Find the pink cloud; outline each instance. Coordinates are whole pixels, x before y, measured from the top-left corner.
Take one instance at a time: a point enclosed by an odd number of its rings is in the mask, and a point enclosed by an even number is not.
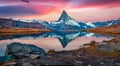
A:
[[[96,21],[100,20],[100,21],[102,20],[105,21],[103,20],[108,20],[108,18],[112,18],[111,17],[115,19],[120,17],[118,12],[115,11],[119,11],[120,9],[120,0],[103,0],[105,1],[99,0],[28,0],[31,2],[27,3],[26,3],[21,0],[0,0],[0,8],[3,8],[3,6],[21,6],[25,8],[28,8],[26,9],[30,11],[27,12],[33,11],[36,12],[36,13],[26,15],[25,18],[29,18],[30,16],[31,20],[33,17],[33,19],[39,16],[40,17],[44,16],[49,17],[49,19],[49,20],[46,21],[51,21],[50,19],[54,19],[53,18],[53,16],[56,17],[57,14],[58,17],[61,11],[62,13],[62,10],[66,10],[71,16],[72,17],[78,20],[87,21]],[[20,14],[19,12],[19,15],[16,13],[13,15],[10,16],[13,17],[17,16],[17,18],[21,18],[18,16],[22,16],[23,16],[22,12],[21,15]],[[103,17],[104,18],[100,19],[100,17],[98,18],[95,17],[97,16],[101,16],[101,14],[105,15],[101,17]],[[116,12],[114,15],[114,13],[110,14],[109,11],[112,12]],[[97,19],[91,19],[92,17],[95,18]],[[56,15],[50,13],[53,13],[53,11]],[[115,10],[110,10],[110,9],[114,9]],[[90,13],[90,12],[94,12],[95,13]],[[57,18],[54,18],[55,21]],[[116,9],[113,8],[118,8]],[[4,17],[4,12],[3,15]],[[6,17],[8,17],[7,15]],[[107,9],[109,10],[106,10]],[[109,17],[108,16],[109,14]]]

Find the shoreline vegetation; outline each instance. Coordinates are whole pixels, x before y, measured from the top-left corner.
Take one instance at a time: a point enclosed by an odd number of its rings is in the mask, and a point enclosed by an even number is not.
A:
[[[43,29],[29,28],[0,28],[0,36],[12,35],[21,34],[36,34],[44,32],[48,32],[52,31],[47,29]]]
[[[82,30],[85,32],[90,32],[100,34],[110,35],[116,37],[116,36],[120,36],[120,24],[116,24],[118,25],[107,26],[95,28],[90,29],[86,30]]]

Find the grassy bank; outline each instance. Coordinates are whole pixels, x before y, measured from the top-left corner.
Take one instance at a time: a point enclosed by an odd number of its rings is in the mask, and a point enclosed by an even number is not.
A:
[[[94,28],[87,30],[84,31],[91,32],[99,34],[104,34],[114,36],[120,36],[120,24],[117,25],[109,26],[102,27]]]
[[[45,29],[41,29],[29,28],[0,28],[0,36],[8,35],[21,34],[35,34],[43,32],[49,32],[51,30]]]

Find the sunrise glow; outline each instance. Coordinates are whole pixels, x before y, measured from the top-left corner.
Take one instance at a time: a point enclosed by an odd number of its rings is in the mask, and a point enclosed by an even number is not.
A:
[[[88,21],[90,22],[101,21],[105,21],[113,19],[117,19],[120,18],[120,0],[103,0],[105,1],[97,0],[30,0],[29,3],[24,2],[21,0],[0,0],[0,17],[10,18],[21,19],[36,19],[50,21],[57,20],[63,10],[66,10],[71,17],[79,21],[84,21],[84,22]]]

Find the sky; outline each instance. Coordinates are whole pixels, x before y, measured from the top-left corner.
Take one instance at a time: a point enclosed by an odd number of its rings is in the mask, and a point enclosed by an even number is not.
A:
[[[106,21],[120,18],[120,0],[29,0],[29,2],[26,2],[22,0],[0,0],[0,17],[2,18],[6,18],[23,19],[36,19],[49,21],[58,20],[58,19],[60,16],[63,10],[65,10],[69,15],[70,16],[76,20],[78,21],[87,22]]]

